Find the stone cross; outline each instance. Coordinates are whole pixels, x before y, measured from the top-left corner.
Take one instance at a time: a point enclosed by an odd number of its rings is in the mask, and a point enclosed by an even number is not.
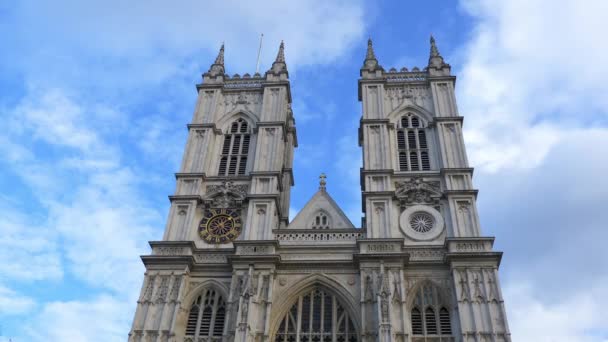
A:
[[[324,173],[321,173],[320,177],[319,175],[319,189],[321,190],[325,190],[326,188],[326,175]]]

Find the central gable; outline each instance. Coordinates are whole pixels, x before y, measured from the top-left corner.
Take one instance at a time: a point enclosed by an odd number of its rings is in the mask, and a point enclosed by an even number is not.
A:
[[[356,228],[327,192],[323,185],[313,196],[296,216],[292,222],[286,227],[289,229],[351,229]]]

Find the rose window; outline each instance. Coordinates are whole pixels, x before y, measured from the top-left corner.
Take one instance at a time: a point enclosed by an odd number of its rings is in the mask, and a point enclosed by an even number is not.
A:
[[[411,228],[415,231],[420,233],[424,233],[428,232],[433,228],[435,221],[432,215],[422,212],[417,212],[411,216],[409,221]]]

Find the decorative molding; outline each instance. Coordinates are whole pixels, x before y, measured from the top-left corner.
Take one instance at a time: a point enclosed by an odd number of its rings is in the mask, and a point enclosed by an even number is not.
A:
[[[361,232],[321,232],[312,231],[304,233],[280,233],[276,234],[276,240],[284,242],[300,242],[307,241],[322,242],[355,241],[359,239],[365,238],[365,233]]]
[[[189,254],[186,248],[184,247],[154,247],[153,250],[153,255],[172,256],[188,255]]]
[[[406,251],[410,254],[410,261],[442,261],[445,255],[445,250],[429,249],[413,249],[415,250],[410,250]]]
[[[441,200],[442,195],[438,181],[424,181],[422,177],[413,177],[407,181],[395,182],[395,195],[400,201],[403,208],[407,205],[414,204],[425,204],[438,205],[440,198]]]
[[[221,185],[210,185],[206,187],[206,192],[205,199],[203,201],[207,207],[221,208],[238,207],[241,205],[242,201],[246,198],[249,185],[245,184],[235,184],[230,181],[223,181]]]
[[[195,260],[195,262],[200,263],[227,263],[227,257],[225,254],[221,254],[199,253],[195,253],[193,256]]]

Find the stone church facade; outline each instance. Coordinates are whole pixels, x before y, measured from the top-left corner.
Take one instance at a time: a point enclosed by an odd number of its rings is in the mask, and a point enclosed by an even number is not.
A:
[[[502,253],[492,250],[494,238],[482,236],[476,206],[477,191],[472,186],[473,169],[468,164],[454,91],[455,79],[432,39],[428,67],[385,71],[378,62],[370,40],[358,84],[358,95],[363,107],[358,139],[363,151],[361,181],[363,221],[357,229],[327,192],[323,174],[317,192],[290,223],[288,215],[293,177],[292,166],[297,137],[283,42],[273,65],[265,74],[227,76],[224,67],[224,46],[197,88],[198,98],[186,146],[162,241],[151,241],[152,253],[141,257],[147,269],[128,341],[136,342],[223,342],[328,342],[511,341],[498,275]]]

